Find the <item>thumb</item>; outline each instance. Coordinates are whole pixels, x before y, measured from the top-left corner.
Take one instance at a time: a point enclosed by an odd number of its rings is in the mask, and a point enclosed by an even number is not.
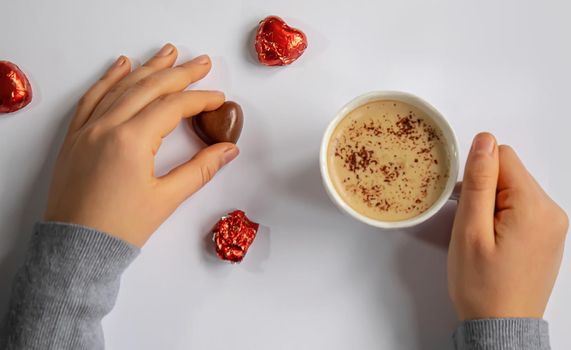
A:
[[[455,229],[453,234],[457,232],[476,237],[464,237],[472,241],[477,240],[483,243],[487,241],[494,242],[494,221],[496,192],[499,169],[499,160],[497,143],[493,135],[486,133],[480,133],[475,137],[467,159],[461,193],[454,225],[456,229],[459,225],[462,229],[459,230]]]
[[[239,150],[233,143],[219,143],[207,147],[198,152],[193,158],[175,168],[161,178],[162,185],[169,196],[174,196],[178,198],[182,201],[197,191],[212,179],[219,170],[238,156]]]

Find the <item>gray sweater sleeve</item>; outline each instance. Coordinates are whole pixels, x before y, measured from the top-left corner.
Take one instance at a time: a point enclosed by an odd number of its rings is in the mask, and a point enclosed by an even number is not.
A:
[[[518,318],[507,318],[505,319],[488,319],[464,321],[455,332],[453,336],[454,343],[457,350],[550,350],[549,342],[548,325],[546,321],[540,319]]]
[[[82,226],[49,222],[36,224],[24,264],[15,278],[9,310],[4,327],[5,336],[0,340],[0,349],[104,349],[104,343],[101,320],[113,308],[118,292],[121,274],[139,253],[139,249],[107,234]]]
[[[139,249],[107,234],[82,226],[58,223],[39,223],[35,227],[24,266],[16,276],[11,303],[5,326],[6,334],[0,341],[0,349],[103,349],[104,345],[101,320],[112,309],[117,296],[121,274],[139,253]],[[490,319],[463,322],[453,335],[456,350],[549,350],[548,327],[546,321],[534,319]]]

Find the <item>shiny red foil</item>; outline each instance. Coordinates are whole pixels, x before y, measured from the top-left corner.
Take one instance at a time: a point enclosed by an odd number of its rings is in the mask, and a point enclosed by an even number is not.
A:
[[[233,263],[238,263],[242,261],[255,238],[260,224],[252,222],[248,219],[243,211],[236,210],[221,218],[213,228],[213,238],[217,255],[223,260],[229,261]]]
[[[268,66],[278,66],[289,65],[299,58],[304,52],[307,47],[307,39],[305,35],[301,30],[288,26],[280,17],[274,16],[269,16],[260,22],[257,32],[255,42],[255,46],[259,62]]]
[[[10,113],[21,109],[31,102],[32,98],[32,88],[25,74],[21,71],[17,65],[7,61],[0,61],[0,113]]]

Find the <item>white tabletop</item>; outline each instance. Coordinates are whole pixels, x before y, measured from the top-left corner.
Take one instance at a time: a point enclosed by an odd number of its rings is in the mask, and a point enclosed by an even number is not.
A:
[[[391,233],[368,227],[340,213],[329,201],[321,185],[317,157],[321,134],[336,110],[356,95],[373,90],[404,90],[425,98],[444,114],[458,133],[463,161],[473,135],[484,129],[496,134],[500,142],[513,145],[538,180],[567,211],[571,211],[571,169],[569,161],[571,118],[567,104],[571,90],[570,1],[497,1],[417,0],[399,1],[266,1],[200,1],[196,0],[126,1],[3,1],[0,25],[0,58],[15,62],[28,73],[36,93],[32,105],[15,115],[0,118],[0,312],[6,311],[11,278],[22,258],[32,225],[42,214],[51,167],[75,101],[118,55],[125,54],[141,62],[168,40],[179,47],[181,60],[206,52],[214,59],[213,72],[196,87],[224,90],[229,98],[238,101],[245,111],[245,127],[239,143],[243,154],[201,191],[181,206],[151,239],[124,276],[116,307],[104,321],[107,349],[449,349],[449,337],[457,322],[447,295],[445,246],[455,208],[451,205],[431,222],[412,230]],[[258,65],[250,53],[251,35],[258,21],[271,13],[306,31],[310,47],[300,60],[287,68],[269,68]],[[232,266],[213,259],[207,233],[217,217],[233,208],[240,208],[265,227],[242,265]],[[571,257],[567,253],[547,312],[554,350],[571,348],[568,326],[571,322]],[[157,157],[160,172],[190,157],[201,145],[184,124],[168,137]]]

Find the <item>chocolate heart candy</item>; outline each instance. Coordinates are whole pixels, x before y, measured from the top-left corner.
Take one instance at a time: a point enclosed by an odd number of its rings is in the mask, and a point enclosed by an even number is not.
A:
[[[203,112],[191,118],[192,126],[196,133],[206,144],[210,145],[222,142],[227,142],[236,143],[239,138],[243,124],[243,113],[240,105],[235,102],[227,101],[220,107],[213,111]]]
[[[269,16],[260,22],[256,35],[255,44],[259,62],[268,66],[278,66],[289,65],[299,58],[304,52],[307,47],[307,37],[301,30],[288,26],[280,17],[274,16]]]
[[[31,102],[33,93],[30,83],[26,76],[17,65],[7,61],[0,61],[0,113],[11,113],[23,108]]]

